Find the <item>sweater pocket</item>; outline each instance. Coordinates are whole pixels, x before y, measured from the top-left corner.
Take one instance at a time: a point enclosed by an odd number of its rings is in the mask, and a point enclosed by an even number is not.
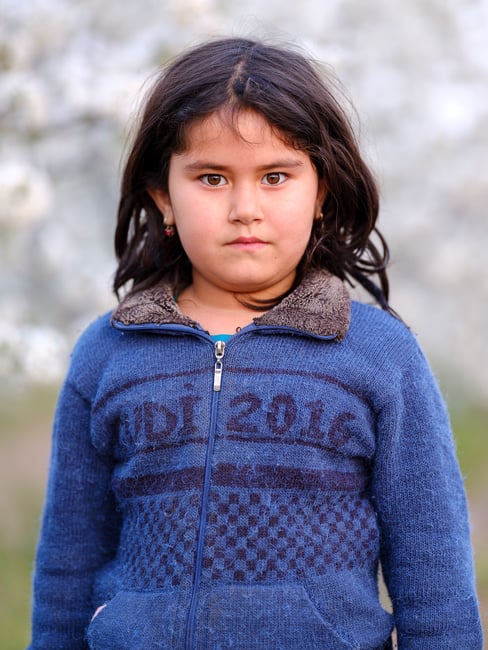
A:
[[[90,650],[140,650],[178,648],[183,646],[182,632],[184,628],[184,609],[181,605],[181,600],[175,592],[143,592],[121,591],[111,600],[94,616],[87,630],[87,639]]]
[[[344,631],[335,628],[333,621],[325,620],[313,604],[304,588],[298,585],[268,586],[242,586],[222,587],[213,591],[203,599],[198,622],[196,648],[203,650],[223,650],[229,648],[233,650],[287,650],[300,648],[300,650],[350,650],[357,646],[346,638]]]

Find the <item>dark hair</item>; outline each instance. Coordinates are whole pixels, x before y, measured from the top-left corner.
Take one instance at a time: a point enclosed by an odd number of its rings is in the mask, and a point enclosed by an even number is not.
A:
[[[229,109],[234,116],[243,108],[260,113],[286,142],[308,154],[328,192],[322,208],[323,219],[314,221],[311,237],[298,269],[294,289],[308,270],[322,268],[353,285],[357,282],[365,288],[385,310],[392,311],[388,304],[389,285],[386,271],[389,255],[387,244],[376,226],[379,203],[378,191],[374,178],[361,156],[350,120],[332,92],[336,85],[332,79],[326,79],[304,55],[293,50],[242,38],[231,38],[207,42],[183,53],[161,72],[149,94],[124,170],[115,239],[115,248],[119,263],[114,280],[115,294],[129,281],[134,289],[151,287],[165,277],[177,291],[191,283],[191,265],[177,236],[165,236],[162,215],[148,193],[148,188],[167,190],[170,157],[173,153],[185,151],[188,126],[224,108]],[[379,245],[370,239],[374,233]],[[376,274],[379,285],[371,280]]]

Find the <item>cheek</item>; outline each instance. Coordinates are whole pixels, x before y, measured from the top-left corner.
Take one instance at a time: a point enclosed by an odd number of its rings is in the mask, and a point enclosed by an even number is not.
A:
[[[176,222],[176,227],[181,244],[184,250],[191,263],[194,264],[199,260],[204,260],[214,255],[215,236],[212,230],[212,224],[201,215],[201,218],[197,218],[189,220],[185,219]]]
[[[312,220],[308,218],[306,220],[303,215],[300,215],[288,222],[287,226],[282,228],[282,235],[288,239],[292,240],[302,241],[309,238],[312,227]]]
[[[307,247],[309,243],[312,233],[314,222],[312,218],[309,223],[305,224],[296,235],[296,239],[297,243],[296,248],[299,254],[299,258],[301,258]]]
[[[173,203],[173,213],[176,227],[181,238],[185,236],[198,236],[199,233],[204,232],[208,224],[208,213],[201,204],[202,203],[192,199],[191,192],[185,197],[179,197],[179,201]]]
[[[290,264],[297,265],[302,257],[308,245],[311,234],[311,227],[309,228],[297,224],[296,227],[291,226],[286,233],[283,232],[281,237],[282,247],[281,245],[282,252]]]
[[[176,226],[181,242],[185,248],[192,246],[197,248],[200,247],[205,248],[208,242],[214,239],[212,224],[210,220],[203,215],[196,215],[191,219],[180,219],[176,218]]]

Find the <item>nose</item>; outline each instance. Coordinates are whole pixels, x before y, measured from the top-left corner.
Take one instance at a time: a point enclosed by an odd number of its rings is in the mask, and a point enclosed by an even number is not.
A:
[[[259,190],[253,182],[245,183],[235,184],[233,189],[229,215],[230,221],[239,222],[247,224],[257,220],[261,220],[263,216],[259,194]]]

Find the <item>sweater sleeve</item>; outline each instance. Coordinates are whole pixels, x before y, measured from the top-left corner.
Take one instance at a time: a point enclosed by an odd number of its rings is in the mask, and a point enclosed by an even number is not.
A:
[[[68,380],[61,391],[54,423],[50,471],[34,574],[33,617],[31,650],[50,648],[76,650],[88,647],[85,640],[85,631],[92,615],[94,606],[91,597],[95,572],[114,554],[118,532],[117,513],[110,488],[111,470],[107,460],[98,455],[90,440],[90,404]]]
[[[436,382],[420,349],[415,346],[407,367],[399,371],[397,380],[391,382],[378,419],[377,446],[372,482],[372,489],[382,536],[382,568],[393,605],[400,650],[482,650],[482,636],[476,596],[466,498],[456,456],[447,412]]]

